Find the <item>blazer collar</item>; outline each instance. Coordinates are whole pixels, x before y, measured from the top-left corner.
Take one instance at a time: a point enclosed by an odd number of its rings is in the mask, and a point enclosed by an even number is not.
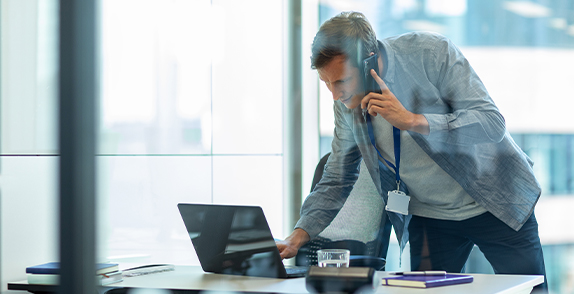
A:
[[[382,79],[387,83],[394,83],[395,75],[395,69],[394,58],[395,54],[390,45],[386,40],[381,40],[383,41],[378,41],[378,45],[380,53],[383,58],[383,75]]]

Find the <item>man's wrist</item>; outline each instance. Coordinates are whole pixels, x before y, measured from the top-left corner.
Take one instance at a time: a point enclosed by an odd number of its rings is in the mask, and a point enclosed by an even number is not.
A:
[[[429,135],[430,131],[429,123],[428,122],[425,116],[421,114],[413,114],[413,118],[410,129],[408,130],[413,131],[419,133],[423,135]]]
[[[297,246],[297,248],[300,248],[310,240],[310,237],[308,233],[304,230],[300,228],[296,228],[286,239],[288,241],[293,245]]]

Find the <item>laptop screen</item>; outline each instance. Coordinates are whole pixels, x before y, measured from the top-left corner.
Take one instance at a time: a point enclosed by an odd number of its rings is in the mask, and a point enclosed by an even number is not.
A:
[[[266,277],[285,277],[286,272],[262,209],[257,206],[244,206],[201,204],[193,204],[179,203],[178,207],[194,247],[204,271],[217,273]]]

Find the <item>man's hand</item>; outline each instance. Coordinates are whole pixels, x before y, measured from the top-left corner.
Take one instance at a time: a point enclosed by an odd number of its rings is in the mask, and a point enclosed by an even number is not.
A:
[[[285,240],[281,241],[276,241],[276,244],[280,253],[281,259],[291,258],[295,256],[300,248],[311,239],[308,233],[301,229],[297,228]]]
[[[391,124],[401,130],[410,130],[424,135],[428,135],[430,131],[428,122],[424,116],[420,114],[414,114],[406,109],[389,89],[381,78],[377,74],[375,70],[371,70],[371,74],[382,90],[381,94],[371,92],[364,97],[361,102],[361,108],[363,109],[367,108],[369,114],[375,116],[378,114],[380,115]]]

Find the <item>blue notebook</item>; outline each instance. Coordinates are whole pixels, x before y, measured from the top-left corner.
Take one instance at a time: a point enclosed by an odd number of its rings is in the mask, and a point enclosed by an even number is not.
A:
[[[60,274],[60,262],[51,262],[47,263],[29,267],[26,268],[26,273],[31,274]],[[101,274],[113,272],[119,270],[119,265],[115,263],[96,263],[96,274]]]
[[[473,281],[473,277],[469,275],[451,274],[447,274],[445,275],[409,275],[394,277],[388,277],[382,279],[382,285],[391,286],[398,286],[420,288],[427,288],[450,285],[466,283],[469,283]]]

